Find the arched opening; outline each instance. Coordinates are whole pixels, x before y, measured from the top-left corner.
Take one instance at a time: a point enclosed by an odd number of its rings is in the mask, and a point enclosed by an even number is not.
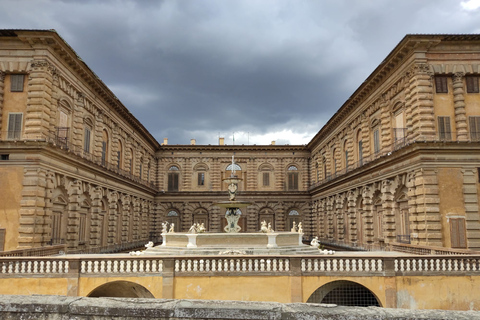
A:
[[[286,224],[285,231],[290,231],[294,225],[295,222],[295,226],[298,226],[301,221],[302,223],[302,218],[300,212],[295,209],[291,209],[288,213],[286,221]]]
[[[261,228],[261,224],[264,220],[267,224],[268,225],[270,223],[272,227],[272,229],[276,230],[274,212],[271,208],[265,207],[260,210],[258,216],[257,230],[260,230]]]
[[[181,231],[180,224],[180,220],[179,213],[175,210],[171,209],[167,214],[166,220],[171,228],[172,223],[173,225],[173,231],[175,232],[179,232]]]
[[[352,306],[363,307],[374,306],[381,307],[380,303],[376,296],[367,288],[355,282],[343,280],[338,280],[325,284],[319,288],[308,298],[307,303],[320,303],[335,304],[341,306]]]
[[[152,293],[142,286],[133,282],[125,281],[114,281],[102,285],[98,287],[88,294],[87,297],[114,297],[137,298],[155,298]]]

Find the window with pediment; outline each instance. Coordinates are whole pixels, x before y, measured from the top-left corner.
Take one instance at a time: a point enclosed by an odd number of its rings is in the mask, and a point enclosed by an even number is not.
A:
[[[274,185],[273,184],[272,178],[273,180],[273,166],[269,164],[265,163],[259,167],[258,173],[259,171],[259,177],[258,175],[259,181],[259,185],[263,188],[268,188]]]

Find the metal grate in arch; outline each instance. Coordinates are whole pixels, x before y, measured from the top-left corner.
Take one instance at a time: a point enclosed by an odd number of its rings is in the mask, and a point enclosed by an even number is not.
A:
[[[342,306],[356,306],[361,307],[376,306],[381,307],[377,299],[371,291],[365,287],[357,283],[348,281],[334,281],[319,288],[311,295],[307,301],[307,303],[321,303],[334,304]]]

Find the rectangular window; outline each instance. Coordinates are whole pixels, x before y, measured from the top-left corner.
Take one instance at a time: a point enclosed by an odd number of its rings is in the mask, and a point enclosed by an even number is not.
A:
[[[263,175],[263,186],[266,187],[270,186],[270,173],[268,172],[264,172]]]
[[[91,133],[90,128],[85,128],[84,139],[84,152],[89,153],[90,151],[90,139]]]
[[[444,116],[439,116],[438,119],[438,129],[439,139],[442,140],[450,141],[452,136],[451,133],[450,121],[450,117]]]
[[[10,74],[11,86],[11,92],[23,92],[24,86],[24,75],[22,74],[12,74],[11,76]]]
[[[298,173],[296,172],[290,172],[288,175],[288,190],[298,190]]]
[[[0,156],[0,160],[9,160],[9,154],[1,154]]]
[[[374,139],[374,152],[375,154],[379,153],[380,149],[380,142],[379,129],[375,129],[373,133]]]
[[[105,165],[106,163],[106,153],[107,143],[106,141],[102,141],[102,146],[101,161],[102,165]]]
[[[467,246],[466,236],[465,219],[463,218],[450,218],[450,223],[451,243],[451,247],[454,248],[466,248]]]
[[[23,117],[23,113],[9,113],[8,124],[8,139],[11,140],[17,140],[21,138],[22,126]]]
[[[204,186],[205,182],[205,173],[203,172],[199,172],[198,175],[198,186]]]
[[[480,116],[471,116],[470,118],[469,116],[470,135],[471,140],[474,141],[480,141]]]
[[[477,76],[467,76],[466,79],[467,89],[467,93],[479,93],[479,77]]]
[[[178,191],[178,173],[168,173],[168,191]]]
[[[436,93],[448,93],[448,84],[447,86],[448,81],[448,77],[444,76],[436,76],[435,79]]]

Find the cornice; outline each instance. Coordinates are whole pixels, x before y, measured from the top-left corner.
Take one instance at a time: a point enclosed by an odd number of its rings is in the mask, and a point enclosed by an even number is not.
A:
[[[421,34],[417,35],[406,35],[373,72],[339,109],[313,138],[307,145],[308,150],[313,150],[318,143],[334,130],[338,128],[338,126],[352,111],[369,97],[375,90],[379,88],[390,75],[409,57],[415,52],[426,52],[428,49],[437,45],[443,41],[480,41],[480,34],[434,35]]]
[[[132,113],[128,110],[108,87],[88,66],[59,34],[54,30],[0,30],[0,38],[4,33],[11,37],[15,34],[18,39],[32,46],[36,46],[41,45],[49,47],[90,87],[94,93],[103,99],[119,116],[136,129],[137,132],[157,150],[160,145],[158,142]]]
[[[228,151],[232,152],[239,151],[290,151],[306,152],[310,152],[305,145],[162,145],[157,152],[186,151]]]

